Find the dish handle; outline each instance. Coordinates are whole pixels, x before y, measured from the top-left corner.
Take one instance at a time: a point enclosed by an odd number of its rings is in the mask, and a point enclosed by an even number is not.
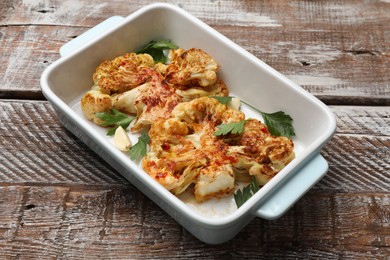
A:
[[[123,21],[125,18],[121,16],[112,16],[93,27],[62,46],[59,50],[60,56],[62,57],[67,56],[75,51],[90,41],[98,36],[102,33],[109,30],[112,27]]]
[[[306,164],[273,192],[265,201],[254,213],[255,216],[265,219],[270,220],[276,219],[280,217],[297,201],[321,179],[322,179],[328,170],[328,164],[324,158],[319,154]],[[303,190],[302,187],[306,187]]]

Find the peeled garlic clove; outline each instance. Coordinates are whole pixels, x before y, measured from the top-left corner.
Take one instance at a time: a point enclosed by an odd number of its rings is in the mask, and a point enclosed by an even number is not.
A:
[[[241,104],[241,100],[238,98],[233,97],[229,103],[228,102],[228,107],[232,109],[239,110]]]
[[[114,136],[114,143],[116,147],[120,150],[125,152],[129,150],[132,145],[130,140],[125,130],[120,126],[116,129]]]

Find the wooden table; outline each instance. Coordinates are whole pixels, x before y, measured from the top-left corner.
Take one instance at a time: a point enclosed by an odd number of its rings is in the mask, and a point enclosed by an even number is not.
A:
[[[153,1],[145,0],[133,1],[117,0],[112,2],[100,0],[31,1],[1,0],[0,5],[0,231],[0,258],[104,258],[176,258],[185,259],[218,258],[227,259],[283,258],[304,259],[308,258],[331,259],[389,259],[390,255],[390,1],[345,0],[341,1],[258,1],[254,0],[210,1],[193,0],[169,1],[190,12],[282,73],[330,106],[337,118],[338,128],[335,135],[321,152],[330,166],[327,176],[322,180],[279,220],[269,221],[256,218],[231,241],[220,245],[208,245],[195,238],[91,151],[60,124],[52,107],[41,94],[39,79],[42,72],[47,66],[59,58],[59,47],[110,16],[117,15],[125,16]]]

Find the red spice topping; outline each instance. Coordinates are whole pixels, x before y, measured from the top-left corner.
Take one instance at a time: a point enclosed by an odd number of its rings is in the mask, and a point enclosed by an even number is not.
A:
[[[173,172],[176,166],[176,163],[172,161],[170,161],[169,163],[168,161],[167,169],[171,172]]]
[[[166,172],[161,172],[157,173],[155,177],[158,179],[161,178],[165,178],[167,174]]]
[[[148,164],[149,167],[155,167],[156,166],[156,162],[154,161],[149,161]]]
[[[266,134],[270,133],[269,132],[267,128],[262,128],[261,131]]]
[[[169,151],[170,149],[170,145],[167,143],[163,143],[162,146],[161,146],[164,151]]]
[[[226,156],[225,158],[232,163],[236,163],[238,160],[236,157],[232,156]]]

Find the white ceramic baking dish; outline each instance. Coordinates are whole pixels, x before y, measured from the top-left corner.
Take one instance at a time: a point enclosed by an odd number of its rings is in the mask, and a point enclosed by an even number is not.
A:
[[[42,92],[56,110],[61,121],[65,126],[141,191],[151,199],[197,238],[207,243],[222,243],[231,239],[250,221],[255,217],[267,219],[276,219],[283,214],[306,192],[326,174],[329,165],[320,154],[320,150],[333,134],[336,128],[335,117],[327,107],[313,96],[261,61],[204,23],[178,7],[167,4],[153,4],[140,9],[126,18],[118,16],[111,17],[63,46],[60,50],[61,58],[49,66],[44,72],[41,78]],[[296,158],[240,208],[236,209],[232,197],[220,201],[214,200],[201,206],[182,198],[178,198],[157,183],[126,155],[114,147],[107,136],[105,130],[89,122],[83,115],[80,108],[80,98],[92,85],[92,75],[100,62],[140,48],[150,40],[169,39],[184,49],[194,47],[202,49],[211,55],[221,66],[220,74],[230,89],[232,95],[238,97],[265,112],[284,111],[293,118],[296,134],[294,138]]]

